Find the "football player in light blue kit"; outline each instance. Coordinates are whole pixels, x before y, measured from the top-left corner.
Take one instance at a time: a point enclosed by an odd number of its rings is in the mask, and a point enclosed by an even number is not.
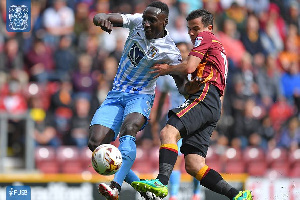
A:
[[[160,92],[160,97],[158,103],[157,112],[153,123],[158,123],[161,119],[161,113],[163,105],[165,102],[166,96],[169,95],[169,110],[178,107],[182,105],[186,100],[183,95],[179,93],[178,89],[174,80],[170,75],[167,75],[158,77],[157,82],[157,87]],[[170,199],[168,200],[177,200],[177,196],[179,191],[180,186],[181,172],[180,166],[181,166],[183,159],[182,154],[179,150],[177,160],[173,170],[170,177],[169,187],[169,191]],[[180,42],[176,44],[181,53],[182,58],[183,60],[187,59],[188,55],[190,51],[189,44],[184,42]],[[200,200],[200,184],[197,179],[193,178],[193,200]],[[177,143],[179,149],[182,144],[182,137]],[[154,126],[159,126],[158,124]]]
[[[164,3],[158,1],[150,3],[142,14],[124,14],[114,13],[108,14],[100,13],[95,15],[93,19],[94,24],[101,27],[105,31],[109,33],[112,31],[112,26],[129,28],[129,35],[125,43],[123,52],[113,84],[113,88],[108,94],[105,100],[95,113],[90,125],[90,135],[88,145],[91,151],[101,144],[109,143],[119,137],[120,144],[119,149],[122,154],[123,163],[120,169],[115,175],[113,180],[110,185],[104,183],[100,183],[99,188],[99,192],[109,200],[117,200],[124,180],[130,184],[130,183],[139,179],[131,169],[136,157],[136,146],[135,139],[137,132],[143,128],[148,121],[151,108],[153,104],[156,81],[155,74],[149,73],[153,65],[159,63],[167,63],[171,65],[179,64],[182,59],[179,51],[165,28],[168,22],[168,15],[169,11],[168,6]]]

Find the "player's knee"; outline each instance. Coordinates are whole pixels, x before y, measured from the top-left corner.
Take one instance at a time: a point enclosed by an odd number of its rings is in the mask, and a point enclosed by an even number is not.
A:
[[[192,176],[195,176],[197,172],[196,169],[196,167],[189,164],[185,164],[185,166],[186,172]]]
[[[197,163],[191,160],[192,161],[187,161],[186,159],[185,166],[186,172],[192,176],[196,176],[200,169],[204,167],[205,165],[205,161],[203,158],[203,161],[197,162]]]
[[[178,132],[174,132],[170,127],[166,127],[162,129],[160,133],[160,138],[163,144],[172,143],[177,143],[177,142],[179,138],[179,134],[176,133]]]
[[[133,124],[128,124],[122,127],[120,131],[120,137],[127,135],[132,135],[130,136],[136,137],[136,135],[139,130],[139,126],[137,124],[131,123]]]

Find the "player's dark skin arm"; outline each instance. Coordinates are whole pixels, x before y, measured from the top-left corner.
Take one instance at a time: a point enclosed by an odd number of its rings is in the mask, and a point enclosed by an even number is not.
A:
[[[188,94],[186,90],[185,89],[185,85],[189,82],[186,76],[182,75],[171,75],[173,78],[175,82],[177,87],[180,94],[184,95]]]
[[[103,13],[99,13],[94,16],[93,21],[94,25],[102,27],[101,28],[101,29],[109,33],[111,33],[113,27],[122,27],[123,25],[123,19],[121,15],[122,14],[117,13],[113,13],[107,14]]]

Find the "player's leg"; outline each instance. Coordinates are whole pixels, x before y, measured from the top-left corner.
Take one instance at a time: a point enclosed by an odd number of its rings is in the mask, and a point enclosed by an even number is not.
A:
[[[114,92],[110,92],[105,100],[97,110],[94,115],[91,124],[89,134],[89,140],[88,145],[92,152],[93,150],[101,144],[109,143],[115,140],[119,132],[123,119],[124,108],[120,103],[120,93]],[[107,185],[104,183],[99,183],[99,192],[108,199],[117,200],[119,195],[119,191],[115,187]]]
[[[145,117],[139,113],[132,113],[128,115],[127,115],[122,125],[120,135],[119,141],[120,141],[119,149],[122,155],[122,159],[123,159],[122,165],[118,172],[114,175],[114,180],[112,180],[118,184],[118,189],[120,190],[123,182],[125,178],[129,172],[133,164],[136,157],[136,147],[135,138],[136,134],[143,126],[146,121]]]
[[[213,170],[209,169],[207,165],[205,165],[205,159],[210,140],[210,136],[220,116],[220,107],[221,105],[219,93],[215,87],[211,85],[204,84],[202,90],[198,93],[191,96],[190,97],[185,106],[171,110],[177,114],[171,116],[167,124],[161,133],[161,139],[162,145],[160,149],[159,166],[159,174],[156,180],[150,180],[133,182],[132,185],[138,190],[152,191],[157,195],[164,198],[168,192],[166,184],[168,183],[169,177],[175,163],[177,155],[177,146],[175,142],[178,136],[184,138],[184,143],[181,148],[181,152],[189,156],[186,165],[187,172],[196,177],[202,185],[214,191],[220,191],[233,198],[238,192],[224,181],[220,174]],[[197,151],[191,151],[190,145],[198,147]],[[189,159],[189,157],[196,158],[198,160]],[[205,133],[199,135],[199,131]]]
[[[122,155],[123,162],[121,167],[115,175],[111,185],[115,188],[120,192],[123,181],[125,180],[130,183],[134,181],[139,180],[132,170],[130,170],[132,166],[136,156],[136,147],[135,138],[138,131],[142,129],[145,125],[149,117],[151,108],[153,104],[154,96],[152,95],[147,95],[143,94],[139,95],[133,94],[125,94],[123,100],[123,106],[125,107],[124,114],[125,118],[122,124],[120,131],[120,136],[119,140],[120,142],[119,149]]]
[[[112,200],[116,200],[118,199],[122,184],[127,176],[127,180],[131,181],[131,179],[136,179],[137,177],[134,172],[130,170],[132,166],[136,156],[136,149],[135,136],[137,132],[141,129],[146,120],[144,116],[138,113],[132,113],[127,115],[123,123],[121,128],[119,141],[120,141],[119,149],[122,155],[122,164],[120,169],[116,173],[113,180],[109,185],[102,183],[99,186],[99,190],[107,199]]]
[[[252,199],[251,192],[249,191],[240,191],[240,192],[233,187],[227,182],[226,182],[220,174],[214,170],[208,167],[205,163],[205,158],[197,154],[189,154],[185,156],[186,170],[189,174],[193,176],[198,180],[200,181],[201,185],[217,193],[227,196],[229,199],[234,200],[248,200]]]
[[[95,112],[90,124],[89,135],[88,146],[92,152],[98,146],[102,144],[107,144],[115,140],[119,132],[121,124],[122,124],[124,109],[121,105],[119,99],[119,93],[109,92],[105,100],[101,105]]]
[[[170,200],[176,200],[179,191],[181,178],[181,166],[183,159],[183,155],[178,150],[178,156],[176,162],[174,166],[174,168],[171,174],[169,184],[169,188]],[[177,143],[178,148],[180,148],[182,144],[182,139],[180,139]]]
[[[180,138],[179,131],[173,125],[167,124],[162,130],[160,135],[161,139],[161,145],[159,151],[159,173],[157,179],[136,181],[131,184],[136,190],[140,192],[144,192],[149,191],[154,193],[157,197],[163,198],[167,196],[168,192],[168,188],[167,186],[178,155],[178,149],[177,142]],[[177,117],[173,118],[171,116],[168,123],[173,119],[181,124],[180,121]]]
[[[193,195],[192,200],[200,200],[200,190],[201,192],[200,182],[194,177],[192,182],[193,186]]]

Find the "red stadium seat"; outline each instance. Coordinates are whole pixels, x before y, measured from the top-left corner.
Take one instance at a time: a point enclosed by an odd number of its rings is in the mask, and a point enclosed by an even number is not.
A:
[[[299,178],[300,176],[300,149],[297,149],[291,152],[290,153],[289,159],[290,167],[289,176],[294,177],[295,177]]]
[[[262,176],[266,175],[267,169],[267,163],[265,159],[265,155],[264,151],[260,148],[254,147],[247,147],[243,152],[243,157],[245,162],[246,170],[247,173],[252,176]]]
[[[289,163],[290,161],[291,166],[295,166],[293,165],[298,164],[300,163],[300,149],[297,149],[295,150],[291,152],[290,151],[289,158]]]
[[[266,157],[268,165],[269,170],[277,173],[278,176],[287,176],[289,171],[288,153],[286,149],[279,148],[275,148],[275,149],[270,150],[266,153]]]
[[[80,150],[80,159],[82,164],[83,170],[84,171],[89,171],[93,173],[97,173],[92,166],[91,159],[92,155],[92,151],[87,147]]]
[[[289,176],[293,178],[300,178],[300,163],[298,163],[296,164],[291,167],[290,168],[289,172]]]
[[[82,163],[80,159],[79,149],[77,147],[69,146],[62,146],[57,149],[57,158],[59,162],[61,171],[63,173],[81,173],[83,170]]]
[[[242,153],[240,149],[230,148],[228,149],[227,149],[224,155],[225,155],[225,173],[244,173],[245,171],[245,164],[242,158]]]
[[[57,161],[55,153],[55,149],[52,147],[45,146],[43,147],[37,147],[35,150],[35,160],[36,168],[42,172],[45,173],[58,173],[59,171],[59,165]]]

